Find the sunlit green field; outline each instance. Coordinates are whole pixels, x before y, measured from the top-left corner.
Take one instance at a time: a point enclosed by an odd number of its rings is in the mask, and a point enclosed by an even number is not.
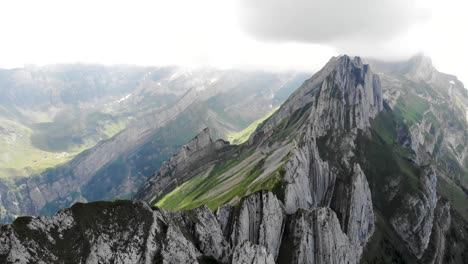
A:
[[[94,116],[78,119],[77,118],[61,119],[67,121],[51,122],[45,119],[38,123],[28,126],[26,126],[18,122],[6,119],[0,119],[0,178],[16,176],[29,176],[39,173],[48,168],[54,167],[70,160],[78,154],[94,145],[101,140],[109,138],[118,133],[126,127],[126,122],[121,119],[111,118],[107,116],[97,118]],[[92,127],[95,129],[88,129]]]
[[[239,145],[247,141],[251,135],[261,123],[271,116],[273,113],[277,111],[279,107],[276,107],[269,113],[263,117],[254,122],[247,127],[241,131],[239,132],[227,135],[227,140],[233,144]]]

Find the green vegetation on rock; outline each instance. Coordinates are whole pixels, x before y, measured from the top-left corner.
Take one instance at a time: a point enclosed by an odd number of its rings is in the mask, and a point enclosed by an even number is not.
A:
[[[402,96],[398,99],[397,104],[395,109],[395,113],[401,117],[410,125],[418,123],[423,119],[424,113],[428,110],[430,106],[426,99],[412,93],[405,94],[407,95]]]
[[[198,175],[183,183],[156,203],[155,205],[166,209],[177,210],[183,210],[195,208],[205,204],[213,210],[222,205],[229,202],[234,203],[249,194],[261,190],[272,190],[283,179],[282,170],[285,162],[280,163],[277,169],[268,174],[264,173],[263,165],[267,157],[257,156],[250,151],[241,157],[216,164],[208,171],[202,175]]]
[[[273,110],[263,117],[254,122],[247,127],[241,131],[236,133],[227,135],[227,140],[233,144],[239,145],[247,141],[260,124],[270,117],[273,113],[277,111],[279,107],[277,107],[273,109]]]

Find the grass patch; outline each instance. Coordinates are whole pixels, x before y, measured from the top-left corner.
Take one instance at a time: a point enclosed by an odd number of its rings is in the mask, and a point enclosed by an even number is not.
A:
[[[118,133],[126,127],[127,123],[125,119],[98,112],[94,112],[78,116],[74,113],[63,112],[55,121],[48,121],[27,126],[16,121],[4,119],[0,119],[0,177],[28,176],[38,174],[49,168],[55,167],[70,160],[83,151],[93,146],[101,140],[109,138]]]
[[[423,117],[425,111],[429,109],[430,105],[426,100],[421,97],[411,93],[399,97],[395,109],[395,114],[402,118],[406,123],[410,126],[421,121]]]
[[[33,132],[31,129],[16,122],[5,120],[0,120],[0,130],[2,135],[0,138],[0,177],[5,178],[16,176],[27,176],[39,173],[48,168],[54,167],[70,160],[75,156],[89,147],[85,146],[73,148],[66,152],[55,152],[42,150],[33,146],[30,139]]]
[[[254,152],[250,152],[238,159],[229,160],[214,166],[212,170],[208,172],[194,177],[184,183],[166,195],[154,205],[167,209],[174,210],[184,210],[196,208],[204,204],[213,210],[226,203],[236,199],[240,200],[243,197],[251,193],[262,190],[273,190],[283,179],[283,173],[282,168],[286,162],[284,162],[274,171],[260,180],[256,181],[260,175],[264,172],[263,166],[266,158],[257,159],[234,172],[229,176],[225,173],[231,170],[241,162],[251,156]],[[223,189],[224,187],[227,191],[221,191],[217,194],[208,195],[209,193],[218,191]]]
[[[398,115],[394,115],[392,111],[387,108],[375,118],[372,123],[372,133],[371,137],[364,135],[359,135],[356,145],[359,146],[357,154],[357,158],[361,161],[361,165],[368,178],[369,184],[372,191],[373,203],[386,217],[390,217],[397,210],[405,210],[403,200],[405,194],[417,194],[422,192],[420,184],[420,178],[424,172],[423,169],[411,162],[411,158],[414,154],[412,150],[408,147],[401,146],[398,142],[397,131],[403,129],[407,131],[407,127],[400,127],[403,122]],[[386,189],[391,181],[398,181],[398,187],[396,197],[389,202],[387,197],[390,190]]]
[[[257,120],[241,131],[237,133],[227,135],[227,140],[232,144],[236,144],[238,145],[243,143],[247,141],[260,124],[262,123],[278,110],[279,106],[273,109],[273,110],[263,117]]]

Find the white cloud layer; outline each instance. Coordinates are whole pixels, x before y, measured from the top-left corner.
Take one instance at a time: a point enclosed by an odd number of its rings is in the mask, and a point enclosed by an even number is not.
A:
[[[349,42],[349,40],[358,41],[381,41],[388,40],[418,22],[428,17],[428,11],[417,5],[415,0],[304,0],[239,0],[239,15],[242,27],[247,32],[258,38],[276,41],[293,41],[323,43]]]
[[[443,71],[455,74],[468,83],[468,64],[466,24],[465,13],[467,6],[464,0],[378,0],[221,0],[131,0],[79,0],[16,0],[12,1],[0,1],[0,68],[20,67],[25,64],[86,63],[156,65],[178,64],[188,66],[211,66],[227,68],[235,67],[272,70],[317,70],[333,55],[344,53],[388,59],[401,59],[421,50],[432,57],[436,65]]]
[[[468,82],[468,41],[466,13],[468,2],[461,0],[354,0],[238,0],[238,17],[242,29],[255,39],[275,43],[295,42],[308,43],[319,43],[335,50],[339,53],[344,53],[390,60],[402,60],[421,52],[432,57],[436,67],[445,72],[457,75],[463,81]]]

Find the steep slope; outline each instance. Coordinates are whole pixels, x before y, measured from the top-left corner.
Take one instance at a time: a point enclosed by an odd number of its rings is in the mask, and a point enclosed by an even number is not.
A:
[[[204,155],[202,160],[190,160],[191,155],[186,156],[184,150],[167,163],[171,168],[188,168],[187,163],[197,170],[189,169],[185,171],[169,170],[161,170],[151,178],[136,197],[168,209],[182,209],[193,208],[206,203],[212,210],[225,203],[235,205],[244,196],[259,190],[273,190],[281,199],[286,214],[293,215],[300,209],[313,210],[319,207],[333,208],[301,215],[296,221],[316,221],[309,218],[318,217],[317,221],[332,221],[334,226],[330,231],[331,244],[344,249],[342,254],[334,261],[356,263],[359,259],[363,247],[374,231],[374,217],[371,195],[366,178],[352,151],[356,150],[354,143],[359,131],[366,131],[370,126],[370,118],[375,117],[382,108],[382,101],[379,78],[357,57],[353,59],[343,56],[331,60],[323,69],[308,80],[268,119],[258,128],[247,144],[236,146],[229,145],[216,150],[216,154]],[[341,139],[340,148],[349,150],[337,166],[322,159],[318,152],[317,140],[326,134]],[[328,248],[324,248],[323,257],[308,251],[308,255],[297,258],[296,254],[302,254],[300,250],[292,256],[283,256],[289,261],[300,262],[326,258]],[[293,241],[307,232],[308,224],[297,233],[291,229]],[[203,153],[213,147],[208,145],[196,153]],[[242,219],[248,220],[253,216],[245,215]],[[277,257],[276,250],[268,250]],[[311,246],[304,244],[305,249]]]
[[[69,98],[74,104],[79,104],[78,115],[82,115],[89,108],[110,109],[115,116],[124,118],[128,127],[111,138],[101,141],[94,147],[82,153],[66,164],[33,175],[29,178],[11,177],[0,180],[0,221],[10,221],[15,215],[32,214],[53,214],[59,209],[70,205],[76,201],[89,201],[130,196],[141,184],[150,175],[183,144],[208,125],[217,137],[224,137],[228,134],[240,130],[282,102],[297,82],[303,78],[301,74],[291,73],[286,74],[254,72],[224,71],[212,69],[188,70],[177,68],[136,68],[144,74],[134,87],[128,88],[131,92],[115,98],[111,96],[109,102],[101,98],[103,102],[85,101],[93,97],[79,94]],[[67,129],[77,124],[86,131],[93,130],[92,125],[83,124],[74,119],[66,121],[74,125],[63,125],[66,129],[59,130],[65,135],[72,136]],[[88,75],[78,72],[78,76],[72,75],[70,89],[79,91],[80,83],[74,83],[82,79],[93,79]],[[43,81],[34,79],[25,89],[36,90],[48,86]],[[67,84],[67,78],[55,86],[60,93],[72,92],[61,86]],[[66,119],[61,119],[59,115],[53,126]],[[66,70],[65,73],[55,73],[60,77],[70,73]],[[73,132],[81,135],[86,133],[80,130]],[[250,92],[250,97],[239,96]],[[255,110],[248,112],[246,105]],[[43,109],[49,109],[51,105],[44,105]],[[27,107],[15,101],[17,106]],[[125,81],[125,76],[116,76],[121,78]],[[45,131],[47,135],[56,134]],[[68,98],[61,95],[57,98]],[[49,76],[47,72],[41,75]]]
[[[466,113],[468,94],[456,77],[438,72],[433,66],[429,58],[419,55],[406,62],[393,64],[374,62],[381,78],[387,106],[386,110],[373,123],[373,128],[377,141],[371,142],[367,140],[360,142],[367,147],[361,150],[362,155],[377,165],[365,167],[366,174],[372,176],[369,180],[371,188],[375,189],[373,199],[375,206],[379,208],[382,219],[377,223],[381,232],[373,239],[371,247],[366,255],[366,263],[392,263],[406,255],[405,261],[414,262],[406,257],[413,253],[422,263],[462,263],[467,246],[467,195],[466,182],[467,176],[466,147],[468,143]],[[404,241],[411,253],[405,252],[388,228],[393,229]],[[386,224],[384,219],[389,219],[391,227]],[[385,254],[375,254],[383,251],[391,253]],[[454,235],[452,228],[456,228],[457,235]],[[400,212],[395,215],[392,211]]]
[[[167,173],[161,171],[154,175],[136,197],[167,209],[189,209],[205,204],[214,209],[225,203],[236,205],[244,196],[259,190],[271,190],[280,198],[287,214],[295,214],[298,209],[331,208],[337,218],[341,228],[353,245],[352,255],[358,259],[366,245],[374,250],[367,250],[363,260],[367,263],[392,262],[431,262],[451,258],[454,263],[462,262],[466,235],[466,191],[461,181],[466,175],[466,121],[462,110],[466,108],[466,92],[456,78],[429,68],[426,59],[412,59],[397,70],[376,75],[358,58],[353,59],[345,56],[331,60],[323,69],[308,80],[268,119],[259,127],[246,144],[222,148],[219,153],[229,152],[228,157],[219,154],[213,159],[199,163],[194,160],[191,166],[198,169],[182,173]],[[449,235],[447,225],[461,227],[460,236]],[[449,225],[441,216],[440,209],[449,214]],[[371,244],[366,244],[377,227],[376,234]],[[449,249],[445,246],[446,240],[457,247]],[[430,247],[437,247],[438,254],[431,254]],[[439,123],[425,124],[426,120]]]
[[[455,112],[461,104],[446,105],[451,100],[464,100],[462,86],[452,90],[452,97],[437,101],[418,92],[421,86],[436,90],[437,71],[432,71],[430,80],[412,80],[415,71],[402,71],[376,74],[357,57],[340,56],[332,59],[324,68],[296,90],[276,112],[259,126],[246,143],[234,146],[223,140],[213,141],[208,128],[186,144],[154,174],[135,196],[157,206],[150,208],[145,203],[124,201],[77,204],[49,218],[22,217],[0,229],[0,259],[6,262],[70,261],[74,263],[124,263],[129,261],[137,263],[411,263],[465,263],[467,248],[468,226],[461,210],[438,183],[444,180],[453,187],[463,188],[456,180],[458,176],[445,174],[444,153],[421,151],[427,145],[412,131],[425,121],[427,108],[409,104],[403,100],[424,100],[431,108],[436,102]],[[439,132],[444,134],[439,141],[439,149],[449,148],[454,142],[465,145],[464,138],[451,136],[461,134],[459,127],[442,125]],[[446,112],[434,112],[441,125]],[[467,167],[461,162],[452,164],[451,169]]]

